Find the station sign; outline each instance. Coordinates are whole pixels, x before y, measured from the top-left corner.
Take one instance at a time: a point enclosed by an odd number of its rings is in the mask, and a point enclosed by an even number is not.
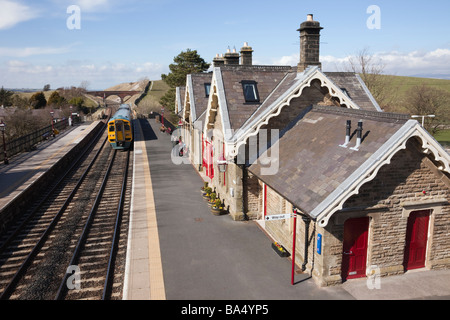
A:
[[[269,215],[265,217],[265,220],[268,221],[282,220],[292,218],[296,215],[291,213],[289,214],[283,214],[273,215]]]

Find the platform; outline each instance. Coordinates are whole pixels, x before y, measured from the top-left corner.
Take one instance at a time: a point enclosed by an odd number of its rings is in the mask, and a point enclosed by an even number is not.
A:
[[[9,159],[9,165],[0,164],[0,212],[4,208],[21,194],[59,161],[63,157],[82,141],[85,137],[95,129],[99,121],[95,122],[81,124],[64,131],[56,137],[38,145],[36,150],[29,152],[19,154]]]
[[[146,142],[139,121],[134,122],[134,132],[135,138],[134,147],[133,180],[129,232],[127,248],[127,258],[125,275],[123,300],[166,300],[158,230],[155,203],[153,193],[153,188],[148,159]]]

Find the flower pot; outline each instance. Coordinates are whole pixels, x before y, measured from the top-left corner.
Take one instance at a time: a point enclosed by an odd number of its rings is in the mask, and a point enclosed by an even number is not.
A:
[[[212,206],[211,209],[212,214],[216,216],[219,216],[223,214],[224,212],[224,210],[216,207],[214,206]]]
[[[272,247],[275,251],[280,257],[289,257],[290,255],[283,246],[277,243],[272,243]]]

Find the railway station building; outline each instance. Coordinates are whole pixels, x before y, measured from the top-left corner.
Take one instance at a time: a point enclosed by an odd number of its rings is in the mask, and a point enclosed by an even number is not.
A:
[[[223,202],[233,220],[257,220],[267,233],[295,256],[299,268],[310,273],[320,287],[337,284],[349,279],[375,275],[383,276],[401,274],[412,269],[437,269],[450,267],[449,221],[450,157],[440,144],[416,121],[405,115],[383,112],[358,74],[343,72],[322,72],[319,59],[320,24],[309,15],[300,27],[300,60],[298,66],[252,66],[252,48],[245,44],[240,53],[228,52],[215,58],[212,72],[187,76],[186,87],[177,89],[177,111],[184,124],[185,140],[190,150],[190,162],[202,173]],[[294,213],[298,219],[271,220],[269,216]],[[294,232],[296,236],[296,251],[292,253]]]

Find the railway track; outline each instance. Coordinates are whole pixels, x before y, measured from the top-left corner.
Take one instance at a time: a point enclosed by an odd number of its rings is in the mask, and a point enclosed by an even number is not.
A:
[[[121,299],[128,224],[129,194],[127,186],[131,184],[131,178],[128,174],[130,163],[130,152],[118,152],[111,149],[102,131],[102,136],[86,151],[66,174],[35,204],[30,204],[30,209],[0,237],[0,299],[20,299],[33,300],[46,299]]]

